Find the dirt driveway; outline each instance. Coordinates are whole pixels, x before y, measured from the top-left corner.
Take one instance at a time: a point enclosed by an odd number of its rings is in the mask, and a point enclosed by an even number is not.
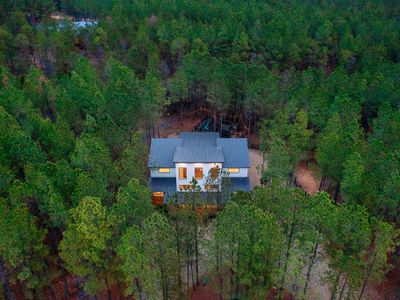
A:
[[[262,167],[263,162],[263,158],[261,152],[261,151],[253,149],[249,149],[250,167],[249,171],[248,171],[251,189],[252,189],[256,186],[260,185],[261,175],[260,171]],[[266,163],[265,161],[264,164]]]
[[[319,188],[319,180],[317,180],[315,174],[314,176],[313,171],[308,168],[305,162],[301,162],[295,170],[294,174],[296,178],[298,184],[303,190],[309,194],[313,194],[317,192]]]

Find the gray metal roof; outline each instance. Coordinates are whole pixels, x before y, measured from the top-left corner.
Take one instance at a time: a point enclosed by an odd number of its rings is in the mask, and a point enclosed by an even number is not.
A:
[[[173,159],[174,162],[200,162],[207,163],[220,162],[224,162],[224,155],[221,147],[205,145],[197,147],[189,147],[177,146]]]
[[[250,166],[249,155],[247,143],[247,138],[218,138],[216,141],[218,146],[222,147],[224,155],[224,162],[223,167],[226,168],[236,167],[239,168],[249,168]]]
[[[219,134],[215,132],[181,132],[179,136],[182,140],[182,146],[185,147],[202,147],[207,146],[209,147],[216,146],[216,141],[219,137]]]
[[[151,167],[163,167],[174,168],[175,166],[173,159],[176,147],[181,144],[181,138],[153,138],[151,141],[151,145],[148,166]]]
[[[214,132],[182,132],[178,138],[156,138],[152,139],[148,167],[167,167],[171,168],[175,167],[174,163],[179,162],[222,162],[224,167],[228,167],[246,168],[250,167],[249,156],[247,144],[247,139],[243,138],[219,138],[219,134]]]

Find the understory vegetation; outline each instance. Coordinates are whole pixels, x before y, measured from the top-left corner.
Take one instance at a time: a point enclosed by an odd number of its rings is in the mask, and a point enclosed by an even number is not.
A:
[[[136,299],[185,299],[202,284],[208,283],[222,299],[265,299],[267,294],[282,298],[289,294],[299,299],[308,299],[312,279],[321,260],[328,266],[318,279],[329,287],[330,299],[364,299],[369,285],[386,280],[391,267],[399,268],[400,178],[400,3],[388,0],[287,1],[103,0],[57,0],[18,1],[2,0],[0,4],[0,299],[56,299],[60,294],[67,299],[74,297],[96,297],[103,291],[111,299],[113,290]],[[147,167],[148,146],[165,111],[182,115],[182,111],[193,111],[206,110],[218,120],[224,118],[243,124],[247,134],[259,137],[260,149],[268,164],[261,170],[262,184],[249,193],[238,192],[215,216],[211,216],[196,191],[187,197],[188,205],[181,207],[171,204],[156,209],[152,206]],[[316,165],[321,171],[320,192],[309,196],[295,186],[294,170],[302,161]],[[62,281],[62,292],[55,290],[54,281]],[[92,22],[82,27],[76,21],[83,18]]]

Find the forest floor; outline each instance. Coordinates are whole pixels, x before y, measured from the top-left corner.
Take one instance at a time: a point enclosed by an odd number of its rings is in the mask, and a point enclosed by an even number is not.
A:
[[[189,132],[193,131],[194,127],[206,116],[204,113],[198,113],[197,115],[184,113],[181,118],[175,114],[163,117],[157,127],[156,135],[161,138],[170,137],[174,137],[178,136],[182,132]]]
[[[296,178],[298,184],[303,190],[309,194],[313,194],[317,192],[319,188],[319,183],[320,179],[316,177],[315,171],[311,169],[307,166],[306,162],[301,162],[295,170],[294,174]]]
[[[256,186],[260,185],[261,181],[261,177],[260,170],[262,167],[263,163],[266,164],[261,153],[261,151],[253,149],[249,149],[250,167],[248,173],[250,181],[250,186],[252,190],[255,186]]]

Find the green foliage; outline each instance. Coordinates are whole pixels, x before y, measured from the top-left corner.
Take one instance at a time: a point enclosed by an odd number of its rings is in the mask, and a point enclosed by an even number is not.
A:
[[[277,113],[274,119],[263,123],[260,132],[260,147],[264,156],[268,158],[268,166],[267,170],[263,170],[262,176],[264,181],[270,184],[273,180],[282,182],[289,176],[291,181],[294,170],[301,161],[307,159],[310,147],[310,139],[312,134],[312,130],[308,129],[308,119],[305,111],[301,110],[296,113],[294,121],[287,120],[288,116],[284,113]]]
[[[362,133],[357,122],[353,119],[347,123],[336,114],[329,120],[329,121],[321,136],[317,146],[317,160],[326,175],[338,180],[342,179],[343,173],[343,168],[347,158],[354,152],[362,150],[363,142]]]
[[[147,219],[146,219],[143,225],[143,231],[144,243],[147,247],[145,252],[149,259],[150,264],[156,271],[158,276],[152,280],[156,280],[160,287],[157,291],[161,290],[162,298],[165,300],[173,297],[176,292],[176,274],[180,271],[176,262],[176,251],[174,244],[173,228],[172,227],[164,216],[158,213],[154,213]]]
[[[136,226],[131,226],[126,232],[121,239],[121,243],[117,249],[118,254],[122,260],[121,269],[125,276],[125,281],[128,286],[125,294],[132,295],[136,298],[143,299],[145,294],[147,299],[159,299],[160,295],[156,285],[156,279],[161,275],[157,269],[153,268],[146,252],[145,238],[140,228]]]
[[[248,204],[237,205],[235,202],[234,198],[217,217],[216,221],[215,244],[218,245],[218,253],[221,257],[220,260],[221,276],[225,268],[231,272],[231,281],[235,286],[230,286],[230,293],[239,293],[239,286],[244,286],[244,293],[243,297],[249,297],[255,299],[263,299],[267,290],[273,285],[277,270],[276,266],[283,240],[283,234],[274,215],[266,213],[252,205]]]
[[[122,184],[126,184],[133,178],[137,178],[142,185],[146,184],[148,179],[147,164],[147,159],[146,159],[148,151],[146,146],[143,142],[142,134],[139,132],[135,132],[132,136],[130,142],[123,151],[121,157],[117,162],[117,166],[116,167],[120,177]]]
[[[5,199],[0,198],[0,260],[7,270],[10,281],[14,282],[18,281],[22,283],[24,287],[23,291],[29,298],[30,291],[45,284],[41,279],[45,273],[46,269],[43,259],[48,253],[48,249],[44,243],[46,230],[38,226],[38,219],[30,214],[28,208],[25,204],[21,204],[15,207],[10,207]]]
[[[121,187],[118,192],[116,202],[113,206],[110,216],[113,226],[119,227],[119,232],[124,233],[128,227],[135,225],[138,226],[142,226],[147,217],[151,215],[153,211],[152,200],[151,201],[152,193],[148,187],[141,185],[137,179],[133,178],[128,183],[126,187]]]
[[[109,245],[112,234],[110,225],[107,219],[108,211],[101,203],[100,198],[90,197],[86,197],[81,200],[78,206],[70,210],[71,219],[64,233],[63,238],[60,244],[60,255],[69,271],[85,279],[85,291],[91,294],[96,294],[102,286],[102,278],[106,273],[108,269],[109,253],[110,250]]]
[[[75,150],[72,154],[71,159],[71,165],[81,169],[86,173],[80,173],[78,187],[88,190],[90,186],[94,187],[93,191],[97,194],[91,194],[79,193],[79,196],[92,196],[100,194],[106,196],[109,188],[117,180],[114,167],[110,155],[108,148],[102,139],[97,137],[85,134],[77,140]]]
[[[139,98],[139,83],[133,71],[126,67],[116,60],[110,59],[106,67],[106,74],[108,78],[108,82],[105,94],[107,98],[107,110],[117,126],[122,126],[127,131],[134,129],[138,125],[135,121],[139,116],[140,105]]]
[[[327,233],[327,243],[326,248],[330,258],[329,264],[331,268],[331,273],[329,277],[331,285],[331,293],[333,298],[339,291],[339,285],[343,279],[345,284],[341,289],[346,288],[346,282],[349,287],[349,294],[357,290],[361,283],[363,273],[362,269],[365,264],[364,259],[370,243],[370,237],[371,231],[368,219],[368,215],[363,207],[357,206],[342,205],[337,213],[334,226]]]
[[[4,108],[0,106],[0,142],[2,153],[1,157],[3,166],[8,166],[16,170],[23,168],[24,165],[28,163],[37,164],[43,162],[44,157],[38,146],[20,127],[14,118],[10,114],[6,112]]]
[[[299,297],[299,287],[304,287],[304,298],[314,267],[322,257],[319,249],[328,254],[331,274],[326,274],[333,294],[353,297],[360,288],[360,299],[367,282],[381,280],[388,267],[386,254],[393,252],[397,232],[392,228],[399,225],[400,143],[399,89],[400,65],[399,4],[392,1],[234,1],[152,0],[148,1],[72,0],[38,0],[34,1],[2,1],[0,13],[0,196],[7,200],[0,200],[0,274],[6,269],[12,289],[19,279],[26,297],[43,298],[42,287],[50,282],[44,270],[53,269],[59,236],[63,236],[60,247],[63,261],[70,272],[85,282],[85,290],[93,295],[108,284],[108,278],[124,279],[128,293],[137,298],[184,298],[183,268],[202,268],[206,258],[212,260],[216,276],[225,275],[218,289],[226,295],[262,299],[270,286],[281,287]],[[147,187],[147,149],[140,130],[149,144],[162,115],[171,101],[199,110],[205,108],[221,122],[224,118],[236,123],[253,140],[253,134],[260,137],[260,145],[267,167],[262,173],[264,186],[248,194],[238,193],[214,221],[203,223],[196,213],[200,200],[196,192],[186,198],[189,206],[173,215],[173,204],[166,215],[152,212],[150,191]],[[285,188],[293,183],[293,172],[299,163],[313,157],[314,150],[324,181],[336,183],[335,200],[345,204],[335,205],[325,192],[309,197],[296,190]],[[93,18],[98,24],[92,27],[78,28],[71,18],[55,19],[53,13],[81,18]],[[187,275],[187,287],[196,286],[200,280],[189,277],[200,272],[191,270]],[[223,185],[223,199],[231,199],[229,183]],[[200,245],[209,238],[212,246],[207,254]],[[52,248],[50,253],[43,244],[44,238]]]
[[[398,212],[399,202],[398,193],[399,171],[400,162],[398,154],[400,148],[399,139],[396,128],[400,126],[400,119],[399,110],[393,109],[386,103],[380,110],[378,116],[375,120],[373,129],[368,138],[366,149],[358,152],[349,157],[344,170],[344,176],[342,182],[344,195],[349,203],[355,203],[364,205],[371,213],[384,219],[399,224]]]

